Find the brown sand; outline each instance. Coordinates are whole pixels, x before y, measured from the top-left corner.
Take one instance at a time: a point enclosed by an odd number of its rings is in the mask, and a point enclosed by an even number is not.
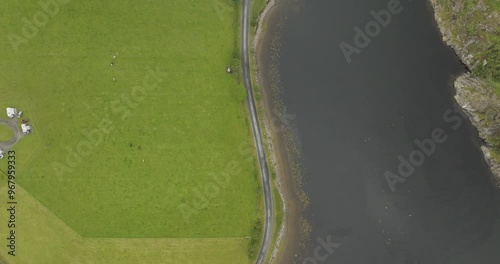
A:
[[[288,264],[292,263],[296,254],[300,251],[302,243],[307,237],[307,230],[303,230],[304,221],[300,216],[307,203],[307,197],[302,190],[300,177],[301,173],[300,167],[296,160],[301,155],[295,143],[292,129],[284,124],[275,125],[276,113],[283,113],[283,105],[279,97],[282,92],[277,71],[277,66],[270,57],[278,56],[279,46],[279,37],[274,32],[262,30],[272,18],[276,5],[276,0],[270,0],[260,16],[257,30],[253,44],[257,69],[258,86],[261,90],[264,113],[264,123],[266,138],[270,147],[272,164],[277,175],[276,184],[282,197],[275,197],[275,199],[283,198],[284,212],[283,226],[275,228],[280,228],[279,238],[272,252],[271,263],[279,263]]]

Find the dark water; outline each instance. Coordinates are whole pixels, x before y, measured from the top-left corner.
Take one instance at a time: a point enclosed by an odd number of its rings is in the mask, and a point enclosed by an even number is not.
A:
[[[313,228],[308,248],[301,257],[296,259],[296,263],[383,264],[448,264],[465,263],[490,264],[500,263],[500,194],[492,187],[489,170],[480,152],[480,141],[475,130],[454,106],[451,88],[453,77],[465,70],[451,50],[443,44],[429,5],[426,1],[401,0],[402,12],[392,16],[391,22],[358,54],[352,55],[352,62],[348,64],[339,46],[342,41],[353,45],[356,26],[363,28],[373,18],[369,11],[387,9],[388,0],[308,0],[304,1],[282,1],[271,20],[275,22],[287,18],[281,29],[268,24],[268,32],[281,31],[280,72],[282,85],[284,89],[283,100],[289,114],[298,115],[293,121],[302,149],[304,167],[306,171],[304,180],[311,203],[305,214]],[[416,165],[404,182],[397,182],[392,192],[384,174],[388,171],[398,175],[399,155],[408,160],[411,153]],[[434,141],[434,149],[428,146],[429,154],[418,152],[414,140],[432,140],[433,133],[438,142]],[[322,244],[316,239],[339,243],[331,254],[325,250],[313,251]]]

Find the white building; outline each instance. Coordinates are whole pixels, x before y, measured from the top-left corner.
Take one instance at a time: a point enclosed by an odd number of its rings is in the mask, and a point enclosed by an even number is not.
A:
[[[7,116],[10,118],[14,118],[17,114],[17,110],[16,108],[12,108],[8,107],[7,109],[6,107]]]
[[[22,132],[25,134],[30,134],[32,131],[32,126],[28,124],[21,124]]]
[[[4,157],[5,152],[1,149],[0,150],[0,159],[3,159]]]

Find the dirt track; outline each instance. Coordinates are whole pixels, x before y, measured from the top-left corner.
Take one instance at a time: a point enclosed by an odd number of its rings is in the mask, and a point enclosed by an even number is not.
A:
[[[11,139],[7,141],[0,141],[0,149],[4,151],[7,151],[11,149],[24,135],[20,130],[17,124],[18,124],[18,118],[17,117],[10,119],[6,119],[0,118],[0,124],[2,124],[8,126],[13,131],[13,135]]]

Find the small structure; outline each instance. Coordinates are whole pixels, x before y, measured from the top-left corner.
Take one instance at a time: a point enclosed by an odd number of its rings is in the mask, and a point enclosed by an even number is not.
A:
[[[0,159],[3,159],[4,157],[5,152],[1,149],[0,150]]]
[[[24,124],[29,122],[29,119],[23,119],[22,122]]]
[[[229,67],[227,67],[226,72],[231,74],[232,73],[232,69]]]
[[[19,111],[17,115],[18,118],[21,118],[23,114],[23,111]]]
[[[8,107],[7,109],[6,107],[7,116],[10,118],[14,118],[17,114],[17,109],[15,108]]]
[[[23,124],[25,123],[21,124],[22,132],[27,135],[28,133],[29,135],[32,131],[32,126],[28,124]]]

